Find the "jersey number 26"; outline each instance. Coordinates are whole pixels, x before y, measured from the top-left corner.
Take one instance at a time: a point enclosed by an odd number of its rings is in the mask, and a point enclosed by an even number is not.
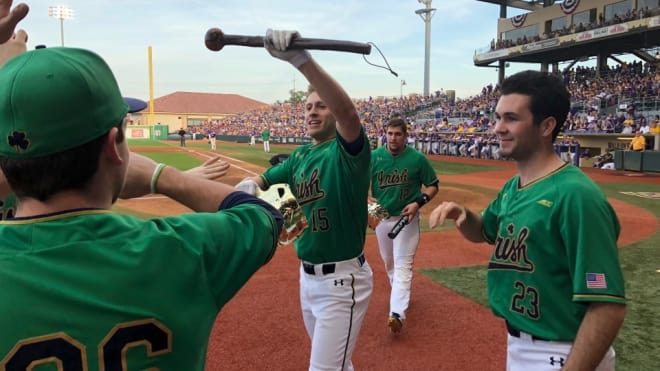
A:
[[[86,348],[81,343],[64,333],[60,332],[53,334],[19,341],[16,345],[0,363],[0,369],[8,371],[22,371],[31,370],[36,366],[51,363],[56,364],[59,371],[88,371]],[[120,324],[114,327],[102,341],[99,345],[99,370],[110,371],[127,371],[128,363],[124,358],[128,348],[136,346],[146,346],[149,358],[171,352],[171,331],[156,319],[150,319]]]

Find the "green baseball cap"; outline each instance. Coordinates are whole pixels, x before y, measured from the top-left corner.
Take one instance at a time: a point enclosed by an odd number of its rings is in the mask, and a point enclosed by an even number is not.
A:
[[[98,55],[88,50],[62,47],[35,49],[9,60],[0,70],[0,156],[11,158],[38,158],[77,147],[103,135],[113,127],[121,123],[127,113],[143,110],[146,106],[146,102],[133,98],[123,98],[115,78],[107,63]]]

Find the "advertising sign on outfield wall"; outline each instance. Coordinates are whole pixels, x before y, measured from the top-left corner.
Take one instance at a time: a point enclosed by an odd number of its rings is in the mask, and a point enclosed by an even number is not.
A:
[[[152,128],[148,126],[128,126],[126,132],[126,137],[130,139],[152,139],[151,136],[151,130]]]

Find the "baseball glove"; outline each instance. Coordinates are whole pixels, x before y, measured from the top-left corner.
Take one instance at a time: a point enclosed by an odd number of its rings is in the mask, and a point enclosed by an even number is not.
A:
[[[378,203],[373,203],[368,205],[368,224],[369,228],[375,230],[379,223],[383,220],[389,217],[388,211]]]
[[[282,231],[278,242],[282,245],[288,245],[301,235],[308,225],[306,218],[300,206],[295,197],[292,193],[288,184],[281,183],[279,184],[274,184],[265,191],[257,190],[257,196],[277,208],[282,214],[284,218],[284,223]]]

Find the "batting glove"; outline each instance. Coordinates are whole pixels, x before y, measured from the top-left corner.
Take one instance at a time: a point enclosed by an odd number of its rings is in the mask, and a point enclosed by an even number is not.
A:
[[[258,184],[256,182],[249,178],[245,178],[235,186],[236,190],[245,192],[256,197],[257,191],[259,188]]]
[[[292,50],[288,48],[294,38],[300,37],[300,34],[296,31],[289,31],[268,29],[264,38],[264,46],[271,56],[288,62],[297,68],[311,59],[309,52],[303,49],[298,49]]]

